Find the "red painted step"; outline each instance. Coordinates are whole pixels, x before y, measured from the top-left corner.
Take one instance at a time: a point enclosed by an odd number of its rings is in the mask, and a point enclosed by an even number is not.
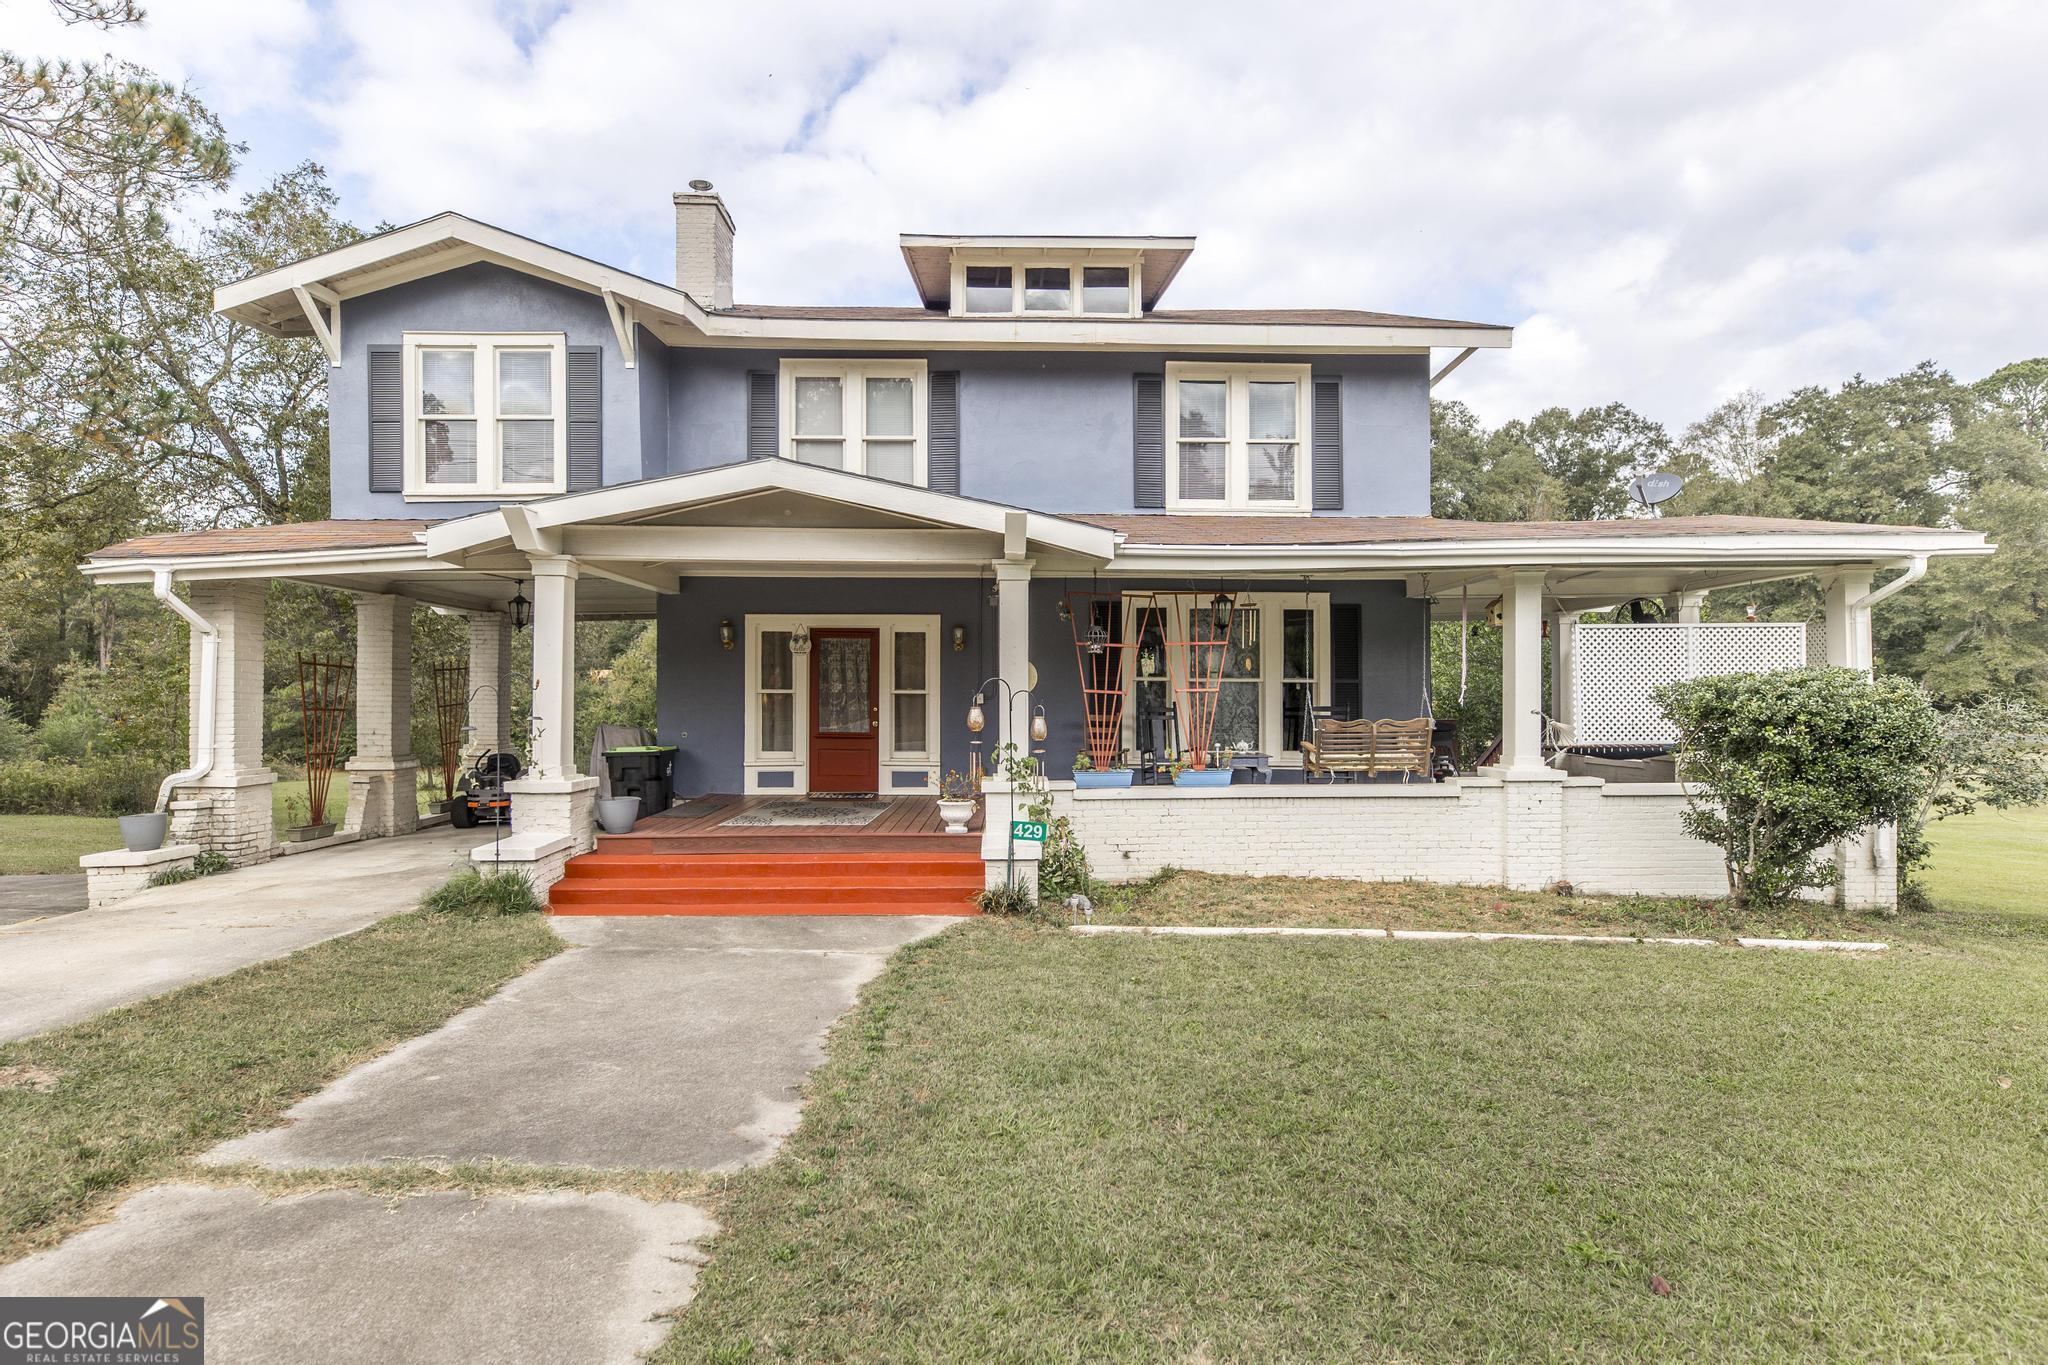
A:
[[[764,853],[619,852],[603,847],[568,862],[563,879],[550,889],[550,911],[563,915],[637,915],[974,914],[985,875],[977,853],[928,850]]]

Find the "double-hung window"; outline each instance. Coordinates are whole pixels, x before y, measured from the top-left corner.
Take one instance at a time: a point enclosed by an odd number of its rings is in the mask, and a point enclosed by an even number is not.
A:
[[[1167,366],[1169,447],[1167,465],[1167,506],[1190,510],[1307,511],[1310,506],[1306,462],[1310,373],[1308,366],[1287,365],[1222,366],[1172,362]]]
[[[404,337],[406,490],[410,497],[512,497],[562,492],[566,489],[567,445],[565,339],[561,334],[411,334]]]
[[[926,485],[926,364],[922,361],[832,361],[788,360],[782,361],[782,455],[795,461],[921,486]]]

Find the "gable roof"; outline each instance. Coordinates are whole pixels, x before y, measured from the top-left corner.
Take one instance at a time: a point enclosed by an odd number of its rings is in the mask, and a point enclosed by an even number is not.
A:
[[[863,347],[882,350],[932,347],[1217,351],[1280,348],[1304,354],[1507,347],[1513,340],[1511,327],[1337,309],[1156,311],[1140,318],[953,316],[919,308],[856,308],[747,305],[710,309],[684,291],[454,212],[444,212],[216,289],[214,310],[276,336],[312,336],[336,317],[345,335],[347,299],[468,265],[487,262],[603,298],[623,336],[636,323],[668,345]]]

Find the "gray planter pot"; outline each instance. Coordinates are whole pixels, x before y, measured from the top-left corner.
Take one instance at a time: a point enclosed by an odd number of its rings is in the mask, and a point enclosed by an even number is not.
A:
[[[287,830],[286,837],[290,842],[299,843],[311,842],[331,836],[336,831],[336,824],[331,822],[318,825],[308,825],[293,827]]]
[[[168,830],[168,815],[163,813],[146,813],[117,817],[125,847],[130,851],[140,852],[157,850],[163,846]]]
[[[642,801],[636,796],[600,798],[597,802],[597,817],[600,825],[607,834],[623,834],[631,832],[640,814]]]

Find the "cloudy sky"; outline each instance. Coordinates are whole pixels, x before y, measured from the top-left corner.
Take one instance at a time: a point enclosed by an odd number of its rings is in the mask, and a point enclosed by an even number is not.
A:
[[[1442,388],[1495,421],[1546,405],[1623,401],[1676,426],[1746,386],[1772,393],[1934,359],[1966,378],[2048,348],[2048,4],[1866,0],[1848,3],[1310,5],[1029,3],[714,5],[664,0],[151,0],[145,28],[111,33],[58,25],[42,0],[0,0],[0,44],[33,55],[121,54],[193,86],[245,145],[248,183],[309,156],[331,169],[355,220],[403,222],[449,207],[661,279],[671,275],[668,193],[696,176],[716,181],[738,222],[737,295],[752,302],[914,302],[893,238],[898,231],[1192,232],[1202,241],[1170,298],[1182,306],[1351,305],[1516,324],[1515,350],[1478,356]]]

